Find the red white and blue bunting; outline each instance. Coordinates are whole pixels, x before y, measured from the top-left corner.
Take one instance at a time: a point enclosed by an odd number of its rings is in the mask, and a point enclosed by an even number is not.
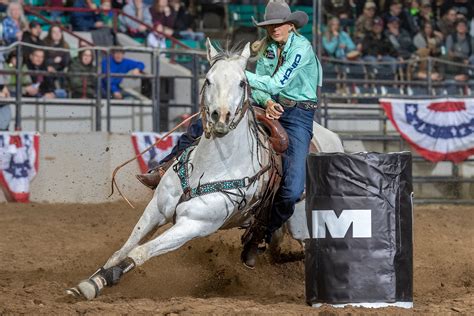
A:
[[[170,153],[181,133],[173,133],[164,139],[156,146],[141,156],[137,158],[141,172],[144,173],[148,170],[157,166],[160,161]],[[153,144],[161,137],[166,133],[157,134],[159,133],[139,132],[133,132],[132,135],[132,142],[136,155],[137,155],[148,147]]]
[[[433,162],[448,160],[455,162],[460,162],[474,154],[474,99],[459,99],[443,98],[445,99],[425,100],[381,99],[380,103],[392,123],[405,140],[411,144],[423,157]]]
[[[19,202],[29,202],[29,193],[30,181],[34,178],[38,171],[39,163],[39,135],[34,132],[11,133],[5,132],[0,132],[0,184],[3,188],[6,195],[7,200]]]

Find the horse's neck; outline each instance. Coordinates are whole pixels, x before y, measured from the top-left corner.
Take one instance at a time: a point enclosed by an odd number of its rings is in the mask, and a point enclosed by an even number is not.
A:
[[[249,110],[247,112],[234,130],[232,130],[225,136],[221,138],[214,138],[212,137],[208,139],[203,135],[196,149],[193,161],[193,165],[199,164],[202,167],[215,169],[216,168],[222,167],[226,168],[230,166],[247,165],[251,168],[251,162],[257,157],[252,157],[252,155],[256,154],[256,148],[257,144],[256,137],[250,126],[251,122],[249,119]]]

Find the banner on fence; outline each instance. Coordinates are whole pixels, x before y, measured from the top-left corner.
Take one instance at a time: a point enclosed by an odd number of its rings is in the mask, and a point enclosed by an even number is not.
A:
[[[39,134],[32,132],[13,133],[3,132],[0,135],[0,184],[3,188],[6,194],[7,200],[19,202],[29,202],[29,192],[30,182],[38,172],[39,160]]]
[[[137,158],[141,172],[144,173],[158,165],[159,161],[166,157],[170,153],[181,133],[173,133],[164,139],[156,146],[141,156]],[[165,135],[166,133],[138,132],[134,132],[132,135],[132,142],[136,155],[137,155],[144,150],[153,144],[161,137]]]
[[[443,99],[425,100],[381,99],[380,103],[392,123],[404,139],[412,145],[422,156],[431,161],[436,162],[444,160],[449,160],[455,162],[460,162],[466,159],[471,155],[474,155],[474,99],[457,99],[445,98]]]

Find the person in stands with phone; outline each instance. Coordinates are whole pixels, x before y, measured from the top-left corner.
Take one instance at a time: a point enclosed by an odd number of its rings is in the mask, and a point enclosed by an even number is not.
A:
[[[338,17],[334,17],[329,20],[326,32],[324,34],[322,40],[323,47],[328,56],[338,59],[355,59],[359,57],[359,53],[356,49],[356,46],[352,40],[348,33],[345,32],[340,29],[340,23]]]
[[[34,74],[30,74],[32,84],[24,89],[26,93],[26,96],[33,97],[55,98],[56,96],[54,92],[55,90],[54,78],[52,76],[48,76],[42,73],[37,74],[33,73]],[[45,54],[44,50],[40,49],[34,49],[30,55],[27,64],[28,71],[36,71],[47,72],[47,68],[45,62]]]

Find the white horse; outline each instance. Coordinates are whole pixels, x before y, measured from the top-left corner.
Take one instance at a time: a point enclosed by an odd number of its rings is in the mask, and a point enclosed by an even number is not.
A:
[[[250,201],[263,190],[260,181],[264,181],[262,176],[240,188],[227,190],[232,193],[215,192],[182,200],[184,180],[177,175],[185,169],[178,169],[175,162],[175,167],[168,170],[163,177],[152,198],[125,244],[109,258],[105,265],[88,279],[83,281],[76,287],[68,289],[68,293],[91,299],[97,296],[105,285],[110,286],[117,283],[121,276],[133,268],[141,265],[151,258],[175,250],[194,238],[207,236],[220,229],[240,226],[246,218],[245,211],[240,209],[242,200]],[[250,54],[250,48],[248,43],[241,54],[219,53],[207,39],[207,57],[212,66],[207,74],[202,98],[204,128],[208,133],[189,154],[188,159],[187,179],[190,188],[195,188],[205,183],[238,179],[248,179],[258,174],[266,163],[262,157],[256,157],[258,143],[253,116],[242,108],[249,98],[246,79],[244,71]],[[315,123],[313,145],[317,150],[330,152],[343,151],[342,145],[337,135]],[[289,221],[290,232],[295,239],[302,241],[309,237],[303,201],[297,205],[294,216]],[[148,233],[169,222],[175,222],[172,226],[154,239],[140,244]]]

